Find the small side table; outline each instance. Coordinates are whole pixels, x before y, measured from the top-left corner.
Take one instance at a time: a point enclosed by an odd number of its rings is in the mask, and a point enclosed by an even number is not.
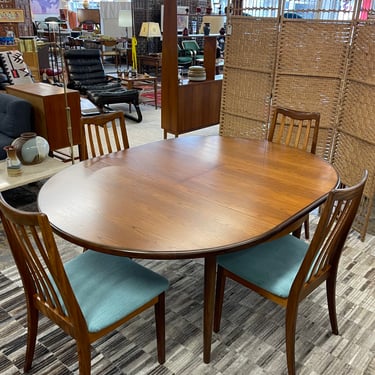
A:
[[[138,56],[139,62],[140,73],[144,73],[145,72],[145,68],[146,66],[155,68],[155,75],[158,76],[159,70],[160,68],[161,70],[162,62],[162,55],[160,54],[157,54],[153,55],[144,55]]]
[[[70,165],[69,163],[65,163],[56,159],[49,157],[47,157],[44,161],[38,164],[22,166],[22,175],[15,177],[9,177],[7,173],[5,160],[0,161],[0,192],[11,189],[48,178],[62,170]]]
[[[155,109],[157,109],[157,77],[148,75],[149,74],[137,74],[137,76],[136,77],[132,77],[126,76],[122,78],[121,79],[122,83],[126,85],[128,89],[139,88],[137,87],[141,88],[144,86],[153,82],[154,88],[154,95]]]

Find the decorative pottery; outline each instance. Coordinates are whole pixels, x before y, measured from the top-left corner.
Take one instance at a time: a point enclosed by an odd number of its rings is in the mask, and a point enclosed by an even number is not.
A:
[[[16,149],[16,153],[22,164],[27,165],[36,164],[40,163],[48,156],[49,150],[49,145],[47,141],[42,137],[33,132],[25,132],[27,133],[22,133],[20,137],[16,139],[12,142],[12,146]]]
[[[202,66],[190,66],[188,70],[188,77],[190,81],[205,81],[206,79],[206,72],[204,67]]]
[[[205,23],[203,29],[205,37],[206,35],[207,37],[210,33],[210,23]]]
[[[16,149],[11,145],[7,146],[5,146],[4,149],[7,153],[6,164],[8,176],[13,177],[20,176],[22,173],[22,166],[21,162],[17,156]]]

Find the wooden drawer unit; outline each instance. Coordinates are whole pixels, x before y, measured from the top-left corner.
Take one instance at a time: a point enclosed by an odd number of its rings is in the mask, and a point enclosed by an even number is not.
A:
[[[34,124],[37,134],[47,139],[49,143],[51,151],[67,147],[69,147],[69,141],[67,129],[67,125],[64,90],[63,88],[43,83],[35,83],[33,84],[8,86],[6,89],[9,94],[22,98],[28,101],[33,105],[34,115]],[[80,145],[80,95],[78,91],[67,89],[68,103],[70,108],[73,137],[73,144]]]

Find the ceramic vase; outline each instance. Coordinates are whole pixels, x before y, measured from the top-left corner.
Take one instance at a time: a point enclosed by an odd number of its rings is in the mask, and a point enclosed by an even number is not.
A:
[[[20,160],[22,164],[27,165],[37,164],[42,162],[48,155],[49,151],[49,145],[47,141],[42,137],[33,132],[28,132],[26,133],[22,133],[20,137],[16,139],[12,142],[12,146],[16,149],[17,156]]]
[[[205,37],[206,35],[207,37],[210,33],[210,23],[205,23],[203,29]]]
[[[7,146],[5,146],[4,149],[6,151],[7,155],[6,162],[7,172],[8,176],[13,177],[14,177],[18,176],[22,174],[22,166],[21,162],[17,156],[16,149],[11,145]]]

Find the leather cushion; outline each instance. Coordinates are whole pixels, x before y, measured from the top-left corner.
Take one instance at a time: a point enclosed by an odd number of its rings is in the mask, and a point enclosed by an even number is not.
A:
[[[135,105],[139,105],[139,91],[134,89],[130,90],[127,90],[121,87],[120,88],[116,88],[108,90],[88,90],[87,95],[90,100],[99,107],[102,107],[107,104],[126,103],[131,103]]]

